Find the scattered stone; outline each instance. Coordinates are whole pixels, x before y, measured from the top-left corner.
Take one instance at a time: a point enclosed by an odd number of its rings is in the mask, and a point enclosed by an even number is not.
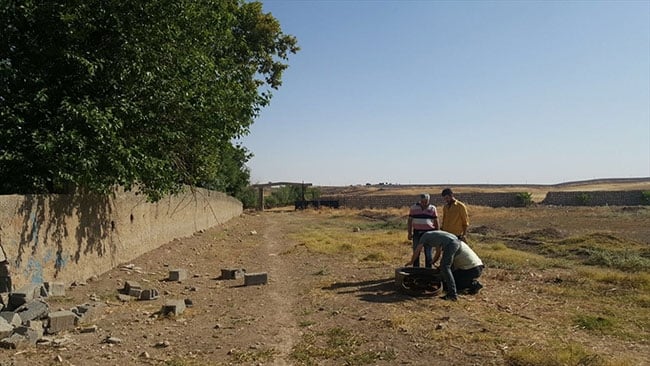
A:
[[[110,336],[104,339],[104,343],[111,344],[120,344],[124,341],[122,339],[115,337]]]
[[[77,315],[79,319],[78,322],[81,323],[90,323],[96,321],[99,316],[101,312],[100,310],[104,308],[106,304],[99,302],[95,302],[91,304],[87,303],[82,305],[78,305],[70,310]]]
[[[153,346],[156,348],[166,348],[170,346],[170,342],[166,340],[158,342]]]
[[[22,320],[20,316],[16,313],[15,312],[3,311],[4,312],[0,312],[0,318],[5,320],[6,322],[15,327],[15,326],[19,326],[22,324]]]
[[[131,288],[128,293],[128,295],[137,299],[139,299],[140,298],[143,291],[142,289],[138,288]]]
[[[146,290],[142,290],[142,291],[139,298],[141,300],[153,300],[158,298],[159,294],[158,290],[154,289],[144,289]]]
[[[118,301],[119,300],[123,302],[128,302],[134,299],[132,298],[134,297],[127,295],[121,294],[117,294]]]
[[[1,340],[0,341],[0,348],[9,349],[18,349],[28,345],[29,344],[27,338],[19,334],[15,333],[10,336]]]
[[[167,302],[163,306],[161,310],[161,314],[163,315],[167,315],[171,313],[171,314],[175,316],[179,315],[183,313],[186,307],[185,302],[184,300],[167,300]]]
[[[15,309],[26,303],[32,301],[36,297],[40,296],[41,290],[41,285],[32,284],[28,284],[13,292],[9,296],[9,304],[12,309]]]
[[[149,353],[145,351],[143,352],[139,355],[140,358],[144,358],[149,359],[150,357]]]
[[[252,235],[257,235],[257,232],[254,230],[253,230],[249,233]]]
[[[93,333],[97,332],[98,328],[97,325],[93,325],[91,326],[82,328],[78,331],[81,333]]]
[[[192,307],[193,305],[193,301],[191,299],[187,298],[185,300],[184,298],[184,303],[186,307]]]
[[[54,361],[59,363],[63,363],[63,359],[60,355],[56,355],[58,356],[55,356]]]
[[[246,286],[267,284],[268,280],[268,277],[266,272],[261,272],[259,273],[246,273],[244,276],[244,285]]]
[[[142,287],[138,282],[134,281],[125,281],[123,291],[125,294],[129,294],[132,289],[142,289]]]
[[[14,327],[3,319],[1,320],[0,321],[0,339],[3,339],[10,336],[13,333]]]
[[[44,285],[47,290],[50,297],[58,297],[65,296],[65,292],[66,288],[65,284],[61,282],[45,282]]]
[[[0,293],[0,310],[3,309],[9,305],[9,292],[4,292]]]
[[[224,279],[238,279],[244,276],[245,270],[240,268],[229,268],[225,269],[221,269],[221,278]]]
[[[14,311],[21,317],[21,324],[31,320],[40,319],[46,317],[49,311],[49,307],[47,303],[41,300],[33,300],[19,307]]]
[[[171,281],[182,281],[188,278],[188,273],[186,269],[174,269],[169,272],[169,276],[168,280]]]
[[[44,332],[42,324],[43,323],[37,322],[30,326],[21,326],[14,329],[14,334],[19,334],[26,338],[27,342],[34,345],[43,335]]]
[[[77,323],[78,319],[77,315],[71,311],[64,310],[62,311],[51,312],[48,317],[48,321],[47,334],[54,334],[64,330],[74,329]]]

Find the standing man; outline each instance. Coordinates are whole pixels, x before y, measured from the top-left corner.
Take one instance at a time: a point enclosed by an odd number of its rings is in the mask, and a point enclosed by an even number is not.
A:
[[[412,240],[412,247],[414,252],[419,243],[421,236],[426,232],[439,229],[439,224],[436,207],[430,204],[430,196],[426,192],[419,195],[419,202],[411,206],[407,223],[408,236],[408,240]],[[425,248],[425,268],[432,268],[432,248]],[[418,254],[414,259],[413,264],[416,268],[420,266],[419,259],[419,251]]]
[[[466,205],[462,202],[456,199],[453,192],[450,188],[445,188],[442,192],[442,196],[446,204],[443,207],[443,212],[442,224],[440,229],[456,235],[460,240],[465,241],[465,237],[469,226],[469,220]]]
[[[440,270],[443,280],[446,293],[442,298],[446,300],[456,301],[458,292],[467,290],[469,294],[477,294],[483,286],[477,280],[482,273],[484,267],[483,263],[476,253],[465,243],[458,239],[456,235],[441,230],[428,232],[422,235],[420,241],[413,254],[411,260],[406,266],[412,265],[415,259],[423,249],[428,247],[437,249],[433,261],[434,264],[442,255],[440,262]]]

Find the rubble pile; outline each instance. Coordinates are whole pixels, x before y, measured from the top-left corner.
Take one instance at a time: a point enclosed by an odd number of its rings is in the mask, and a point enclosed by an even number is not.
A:
[[[98,309],[104,305],[98,302],[79,305],[67,310],[62,309],[52,310],[46,301],[49,296],[65,296],[65,285],[61,283],[46,283],[42,284],[28,284],[12,292],[6,292],[0,293],[0,347],[8,349],[15,349],[24,344],[32,344],[53,342],[45,335],[54,335],[60,332],[74,329],[80,324],[92,321],[98,313]]]

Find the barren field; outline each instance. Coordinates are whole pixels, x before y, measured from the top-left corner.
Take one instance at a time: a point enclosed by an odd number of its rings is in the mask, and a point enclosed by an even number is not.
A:
[[[225,224],[187,238],[178,239],[82,285],[69,288],[65,297],[47,299],[52,309],[67,309],[83,303],[101,304],[96,319],[72,331],[54,335],[47,344],[0,351],[0,365],[432,365],[650,365],[650,207],[540,207],[499,209],[470,206],[471,231],[468,240],[487,265],[481,281],[486,286],[477,296],[464,295],[454,304],[435,297],[411,297],[398,292],[394,283],[394,269],[403,265],[411,254],[405,227],[407,208],[382,210],[281,210],[246,213]],[[161,298],[149,301],[121,301],[116,297],[128,279],[159,290]],[[243,279],[221,279],[221,269],[244,268],[248,273],[267,272],[267,285],[244,286]],[[160,316],[159,311],[167,299],[190,299],[193,305],[176,317]],[[166,281],[170,269],[186,268],[191,276],[182,282]]]

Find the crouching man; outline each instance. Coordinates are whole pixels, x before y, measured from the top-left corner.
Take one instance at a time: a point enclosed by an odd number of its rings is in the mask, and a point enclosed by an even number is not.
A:
[[[434,264],[441,258],[439,267],[441,272],[446,293],[442,298],[446,300],[456,301],[458,293],[466,291],[471,294],[476,294],[483,287],[478,280],[484,267],[483,263],[476,253],[465,243],[455,235],[443,230],[425,232],[421,237],[418,245],[414,251],[411,260],[405,266],[411,266],[424,247],[436,248],[436,251],[432,261]]]

